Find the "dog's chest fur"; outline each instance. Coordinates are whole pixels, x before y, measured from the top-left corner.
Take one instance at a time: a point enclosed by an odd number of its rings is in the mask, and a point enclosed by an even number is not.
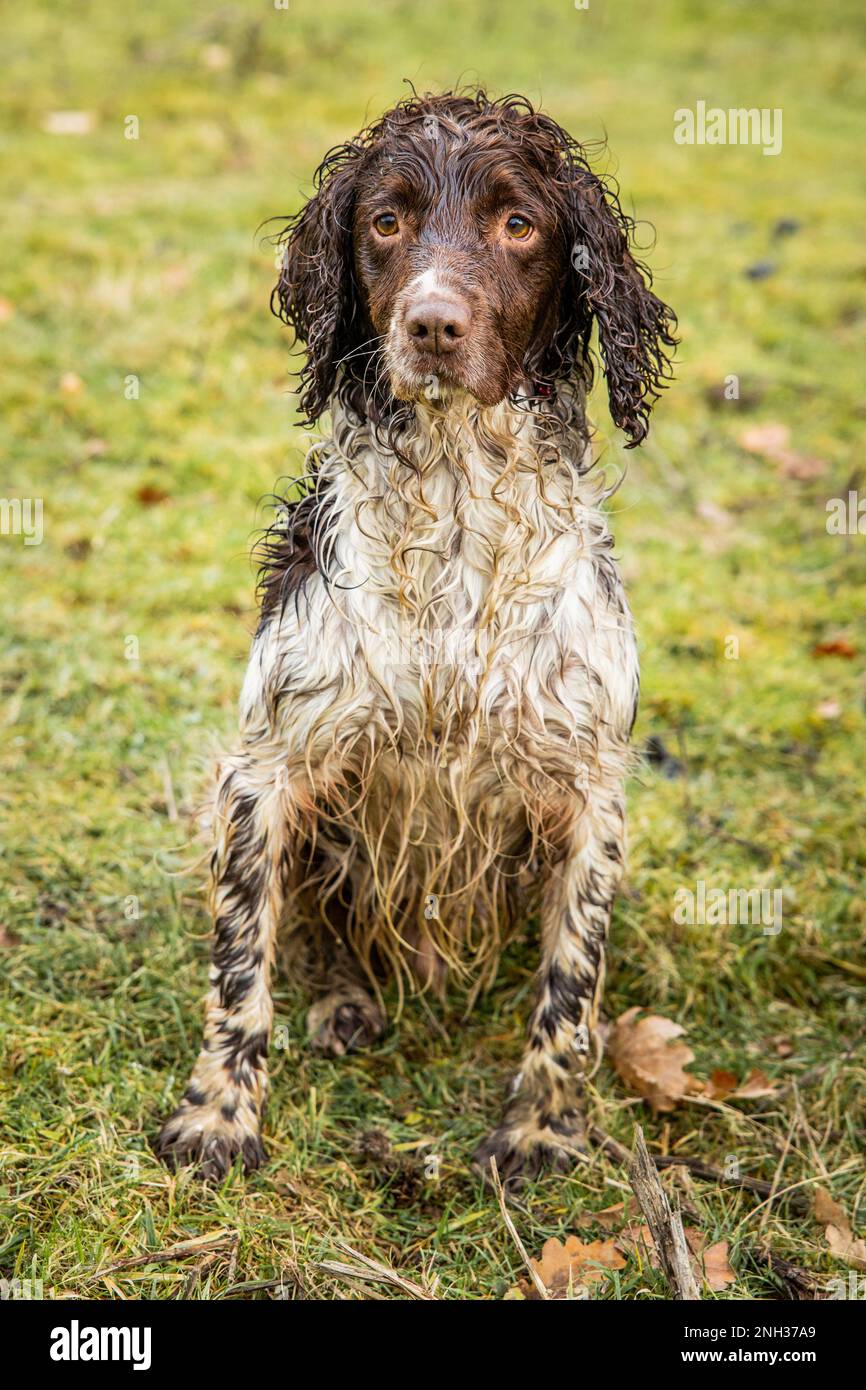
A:
[[[317,491],[321,508],[315,528],[322,567],[270,614],[255,642],[241,704],[244,729],[299,781],[313,776],[317,801],[324,805],[320,850],[334,858],[351,842],[355,901],[378,898],[400,916],[421,904],[476,897],[494,865],[511,864],[514,875],[541,844],[549,848],[607,759],[622,764],[637,696],[637,664],[630,618],[611,551],[612,539],[598,504],[602,482],[578,474],[586,441],[576,436],[573,455],[540,444],[532,417],[504,405],[487,411],[468,403],[462,408],[421,407],[408,467],[335,412],[333,440],[320,451]]]

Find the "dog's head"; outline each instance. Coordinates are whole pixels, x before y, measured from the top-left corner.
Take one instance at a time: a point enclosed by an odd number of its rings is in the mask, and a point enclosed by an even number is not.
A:
[[[649,288],[649,276],[628,248],[633,225],[611,190],[591,171],[583,150],[560,126],[513,95],[495,102],[480,93],[407,98],[351,142],[328,153],[316,176],[317,191],[279,237],[285,252],[273,307],[308,347],[300,403],[310,421],[321,415],[336,388],[361,417],[386,418],[395,399],[410,400],[462,388],[486,406],[512,395],[552,396],[558,383],[576,376],[591,381],[590,339],[595,322],[613,419],[634,445],[646,435],[649,410],[669,374],[675,315]]]

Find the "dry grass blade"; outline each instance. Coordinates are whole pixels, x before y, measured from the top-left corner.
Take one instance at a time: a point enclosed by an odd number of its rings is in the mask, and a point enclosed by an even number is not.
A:
[[[679,1300],[699,1301],[700,1295],[693,1272],[679,1208],[672,1208],[648,1152],[641,1127],[636,1125],[634,1155],[628,1172],[636,1198],[652,1235],[665,1273]]]
[[[345,1241],[335,1237],[334,1243],[337,1248],[357,1261],[358,1265],[351,1265],[336,1261],[318,1261],[315,1267],[338,1277],[354,1279],[363,1282],[383,1282],[398,1288],[411,1297],[423,1301],[437,1301],[436,1295],[415,1282],[404,1277],[388,1266],[356,1250]]]
[[[490,1165],[493,1184],[499,1202],[500,1210],[503,1220],[527,1269],[540,1298],[549,1302],[549,1294],[543,1282],[529,1257],[506,1206],[504,1191],[499,1174],[495,1156],[491,1155]]]

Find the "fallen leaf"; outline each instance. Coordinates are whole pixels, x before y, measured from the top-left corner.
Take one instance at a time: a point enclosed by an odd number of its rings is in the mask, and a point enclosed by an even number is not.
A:
[[[866,1242],[861,1238],[855,1238],[849,1227],[841,1229],[833,1224],[828,1224],[825,1230],[825,1236],[827,1240],[832,1254],[844,1260],[849,1264],[857,1268],[866,1269]]]
[[[772,1096],[778,1091],[778,1085],[767,1077],[764,1072],[758,1069],[753,1069],[744,1080],[731,1094],[730,1098],[743,1099],[752,1099]]]
[[[781,476],[800,481],[808,481],[824,475],[828,468],[826,461],[814,456],[804,455],[792,451],[777,459],[778,472]]]
[[[670,1020],[653,1014],[637,1019],[640,1007],[633,1007],[618,1019],[611,1033],[609,1051],[614,1067],[626,1085],[648,1100],[655,1112],[672,1111],[686,1096],[703,1092],[705,1084],[683,1069],[694,1060],[694,1054],[688,1044],[673,1041],[684,1035],[686,1029]]]
[[[841,1230],[846,1230],[850,1235],[850,1224],[844,1208],[832,1198],[831,1194],[823,1187],[817,1186],[814,1191],[814,1215],[817,1222],[822,1225],[832,1224]]]
[[[845,639],[838,638],[819,643],[813,648],[813,655],[818,657],[825,656],[839,656],[852,660],[857,654],[857,648]]]
[[[720,1099],[725,1097],[735,1090],[737,1085],[736,1075],[732,1072],[726,1070],[718,1069],[711,1073],[706,1092],[711,1099]]]
[[[550,1293],[565,1292],[570,1284],[595,1282],[605,1277],[605,1270],[617,1270],[625,1267],[625,1258],[614,1241],[596,1241],[584,1243],[571,1234],[563,1244],[555,1237],[544,1242],[540,1260],[531,1260],[532,1267]]]
[[[752,425],[742,431],[738,438],[738,442],[742,448],[751,453],[773,459],[777,458],[780,453],[788,450],[790,439],[790,431],[787,425],[774,423]]]
[[[577,1224],[582,1228],[600,1225],[605,1229],[613,1230],[619,1227],[621,1222],[636,1215],[639,1209],[638,1204],[634,1198],[629,1198],[627,1202],[620,1202],[601,1210],[582,1212],[577,1220]]]
[[[136,499],[142,506],[149,507],[155,506],[169,499],[170,494],[151,484],[144,484],[136,490],[135,495]]]
[[[790,448],[790,430],[786,425],[777,423],[750,426],[739,435],[738,442],[743,449],[776,464],[780,475],[802,481],[807,481],[823,475],[827,470],[827,462],[813,456],[804,455]]]
[[[702,1259],[704,1276],[709,1287],[714,1291],[722,1291],[735,1281],[735,1273],[730,1265],[728,1257],[729,1246],[727,1241],[719,1241],[702,1252]]]
[[[752,1099],[774,1095],[778,1087],[761,1071],[753,1068],[742,1082],[738,1084],[734,1073],[726,1070],[716,1070],[712,1072],[706,1088],[706,1095],[712,1099]]]
[[[735,1281],[736,1275],[730,1265],[728,1257],[729,1247],[727,1241],[721,1241],[707,1247],[705,1234],[693,1226],[684,1226],[684,1233],[690,1254],[690,1263],[695,1277],[699,1282],[704,1280],[713,1291],[721,1291]],[[642,1244],[652,1268],[659,1269],[662,1264],[649,1226],[633,1224],[621,1231],[618,1241],[625,1250],[637,1250]]]

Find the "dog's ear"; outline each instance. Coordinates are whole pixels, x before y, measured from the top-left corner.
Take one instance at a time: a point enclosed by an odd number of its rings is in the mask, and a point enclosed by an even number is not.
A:
[[[593,173],[572,163],[568,177],[569,224],[571,269],[563,294],[562,309],[567,328],[561,323],[558,338],[572,341],[566,355],[575,366],[579,358],[591,380],[589,351],[593,322],[597,325],[599,350],[605,373],[612,419],[629,437],[631,448],[646,436],[651,408],[672,373],[671,359],[676,345],[674,312],[651,291],[651,274],[633,255],[629,245],[635,224],[622,210],[617,196]]]
[[[272,293],[271,306],[274,313],[295,330],[296,339],[307,347],[307,360],[300,374],[300,408],[310,423],[322,415],[335,388],[339,363],[352,348],[357,331],[358,301],[353,269],[352,230],[357,155],[359,151],[352,146],[341,146],[328,154],[316,174],[317,191],[295,217],[288,219],[275,241],[282,249],[279,279]]]

